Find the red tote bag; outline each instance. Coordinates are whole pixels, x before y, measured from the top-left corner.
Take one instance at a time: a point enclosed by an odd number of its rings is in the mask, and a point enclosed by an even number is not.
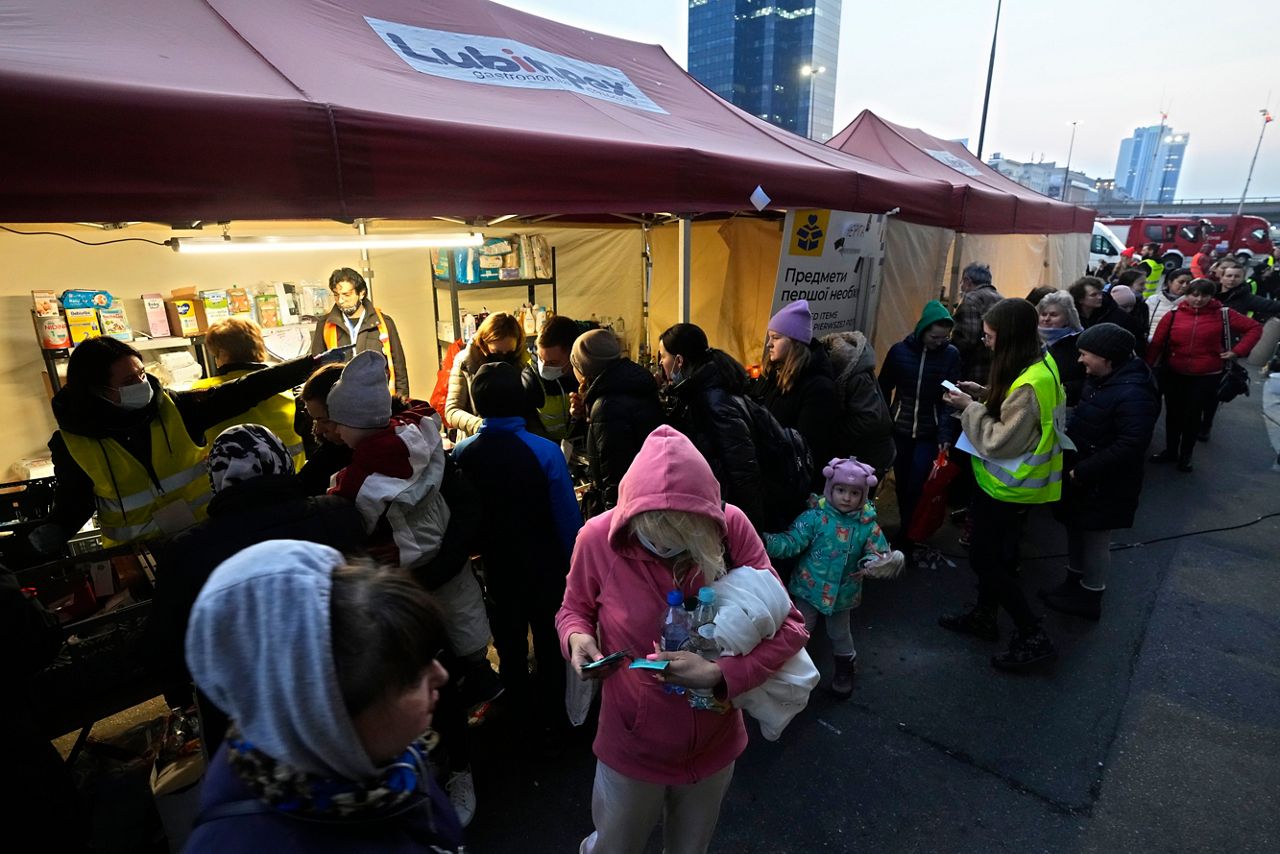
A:
[[[947,507],[947,491],[950,484],[959,473],[959,466],[950,460],[945,450],[940,450],[930,473],[923,487],[921,496],[907,530],[907,537],[914,542],[923,542],[933,535],[941,526],[946,517]]]

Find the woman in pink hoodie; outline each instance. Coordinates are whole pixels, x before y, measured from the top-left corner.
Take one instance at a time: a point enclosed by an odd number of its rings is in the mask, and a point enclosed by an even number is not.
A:
[[[721,700],[729,700],[760,685],[804,646],[808,636],[794,606],[782,628],[745,655],[707,661],[688,651],[658,654],[671,662],[662,673],[609,666],[585,672],[581,667],[618,650],[640,658],[655,648],[669,592],[675,588],[690,598],[730,567],[772,568],[762,543],[742,510],[721,503],[719,486],[708,464],[686,437],[665,425],[651,433],[620,484],[618,506],[588,521],[577,537],[563,603],[556,620],[562,651],[583,677],[605,680],[594,752],[598,759],[592,799],[593,834],[585,840],[580,851],[619,854],[642,851],[654,825],[664,816],[664,849],[673,854],[706,852],[734,766],[748,739],[740,710],[723,713],[691,709],[687,696],[665,690],[668,685],[712,689]]]

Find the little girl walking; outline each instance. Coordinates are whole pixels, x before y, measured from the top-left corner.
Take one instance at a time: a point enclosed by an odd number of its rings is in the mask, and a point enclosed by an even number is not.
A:
[[[900,551],[892,551],[876,519],[876,511],[868,499],[869,490],[878,483],[873,468],[852,458],[833,458],[822,471],[826,480],[823,497],[812,496],[809,508],[796,518],[787,532],[765,535],[766,550],[771,558],[801,557],[788,588],[812,635],[820,615],[824,616],[835,664],[831,690],[838,698],[848,698],[852,693],[856,654],[849,622],[851,610],[861,603],[863,577],[892,578],[901,571],[904,559]]]

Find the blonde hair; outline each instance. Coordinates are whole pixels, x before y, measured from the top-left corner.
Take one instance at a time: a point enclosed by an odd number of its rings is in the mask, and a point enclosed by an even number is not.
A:
[[[701,571],[705,584],[709,584],[725,574],[724,547],[722,531],[713,519],[707,516],[686,511],[670,510],[653,510],[638,514],[629,521],[631,532],[639,532],[657,547],[682,547],[685,551],[676,558],[676,570],[682,570],[694,565]]]
[[[787,353],[780,362],[776,363],[769,360],[767,344],[762,361],[765,366],[764,375],[767,381],[772,381],[783,395],[789,393],[793,388],[798,378],[807,367],[811,356],[809,343],[787,337],[790,343]]]
[[[215,323],[206,332],[205,345],[215,355],[215,362],[221,363],[265,362],[267,355],[260,328],[255,321],[232,317]]]
[[[487,316],[477,329],[472,341],[473,345],[484,358],[492,355],[489,344],[509,337],[515,339],[516,345],[515,352],[520,353],[524,351],[525,345],[525,336],[522,325],[515,316],[504,312],[497,312]]]

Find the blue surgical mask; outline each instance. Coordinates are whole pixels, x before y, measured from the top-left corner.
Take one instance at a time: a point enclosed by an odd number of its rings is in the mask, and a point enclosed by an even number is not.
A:
[[[641,546],[651,553],[660,558],[665,559],[669,559],[678,555],[686,550],[682,547],[673,547],[661,548],[657,546],[642,533],[638,529],[633,532]]]
[[[149,380],[145,379],[141,382],[118,388],[119,399],[118,406],[123,409],[132,411],[142,409],[151,402],[153,391]]]

